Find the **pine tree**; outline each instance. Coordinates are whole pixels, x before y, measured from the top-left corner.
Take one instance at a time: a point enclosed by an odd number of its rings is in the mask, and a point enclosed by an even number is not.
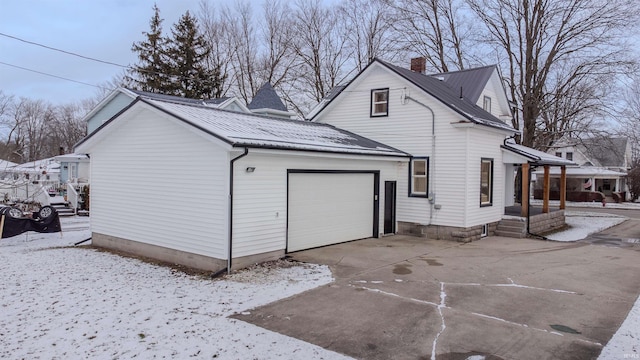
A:
[[[168,72],[171,76],[171,83],[167,93],[185,97],[202,99],[220,97],[222,84],[219,69],[207,69],[206,60],[211,50],[203,35],[199,32],[196,18],[187,11],[172,28],[172,36],[168,41],[165,54],[168,59],[169,67]]]
[[[165,48],[167,44],[167,40],[162,36],[162,24],[163,20],[160,16],[160,11],[156,4],[153,5],[154,14],[150,21],[150,28],[149,32],[142,32],[146,37],[145,41],[135,42],[132,46],[132,51],[138,52],[139,63],[133,66],[130,72],[129,81],[133,87],[139,90],[157,93],[164,93],[171,88],[168,85],[167,69],[167,62],[165,58]]]

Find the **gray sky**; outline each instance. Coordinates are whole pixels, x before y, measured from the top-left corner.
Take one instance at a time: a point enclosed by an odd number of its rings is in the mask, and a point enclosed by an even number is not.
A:
[[[123,65],[136,64],[136,55],[130,51],[132,43],[143,39],[142,31],[148,31],[154,0],[0,0],[0,33],[86,56]],[[96,85],[109,80],[115,75],[121,72],[121,68],[75,57],[26,43],[0,35],[0,62],[18,66],[78,81]],[[56,104],[71,102],[94,96],[96,88],[35,73],[0,64],[0,89],[6,94],[46,100]],[[199,0],[155,0],[164,19],[163,30],[167,34],[171,27],[186,10],[197,12],[199,8]]]

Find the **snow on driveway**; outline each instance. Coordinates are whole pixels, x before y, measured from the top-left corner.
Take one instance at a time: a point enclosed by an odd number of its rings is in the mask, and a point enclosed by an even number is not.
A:
[[[330,270],[325,266],[305,265],[274,269],[261,267],[237,273],[223,281],[187,275],[167,267],[162,267],[84,247],[67,247],[90,236],[89,231],[78,224],[76,219],[63,219],[63,228],[73,228],[81,230],[65,231],[63,235],[30,233],[0,240],[0,312],[0,358],[12,359],[129,358],[158,358],[283,359],[348,359],[341,355],[302,341],[266,330],[247,323],[227,318],[231,314],[262,305],[332,282]]]
[[[565,222],[569,227],[567,230],[547,235],[547,239],[557,241],[576,241],[584,239],[589,235],[604,230],[621,223],[627,219],[626,217],[612,214],[589,212],[565,211]]]

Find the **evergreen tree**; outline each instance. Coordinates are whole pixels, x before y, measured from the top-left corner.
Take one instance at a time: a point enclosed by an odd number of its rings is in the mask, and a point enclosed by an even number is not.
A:
[[[133,66],[128,81],[135,88],[139,90],[157,93],[165,93],[170,89],[167,75],[168,65],[165,59],[165,48],[167,44],[166,40],[162,35],[162,24],[163,20],[160,16],[160,11],[156,4],[153,5],[154,14],[150,21],[150,28],[149,32],[142,32],[146,37],[145,41],[135,42],[132,46],[132,51],[138,52],[139,63]]]
[[[198,29],[197,19],[187,11],[172,28],[172,36],[168,41],[165,53],[168,63],[168,73],[171,77],[170,85],[166,93],[191,98],[198,98],[202,99],[219,97],[222,92],[222,84],[219,68],[213,69],[207,68],[206,60],[211,50],[208,43]]]

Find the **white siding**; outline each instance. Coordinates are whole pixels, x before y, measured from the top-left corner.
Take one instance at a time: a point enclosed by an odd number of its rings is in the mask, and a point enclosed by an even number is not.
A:
[[[502,153],[501,148],[497,145],[503,141],[504,135],[500,133],[471,128],[467,130],[468,132],[468,139],[467,143],[469,148],[466,167],[467,171],[466,204],[467,213],[466,218],[465,227],[475,226],[492,222],[499,221],[504,213],[505,177],[505,166],[502,162]],[[493,200],[491,206],[480,207],[480,191],[481,159],[486,158],[493,159]]]
[[[376,160],[364,156],[347,158],[339,155],[312,154],[308,153],[264,151],[250,149],[249,154],[236,162],[234,168],[233,241],[233,256],[238,257],[285,249],[286,244],[287,208],[287,169],[340,170],[380,170],[380,208],[379,231],[383,233],[383,216],[384,192],[382,187],[385,181],[398,181],[397,170],[398,159]],[[246,167],[255,167],[255,171],[251,173],[246,172]]]
[[[354,81],[342,96],[319,116],[316,121],[330,124],[381,142],[417,156],[430,156],[430,175],[433,184],[428,191],[435,193],[435,203],[442,207],[430,214],[431,206],[426,198],[408,197],[409,172],[407,163],[399,167],[397,221],[450,226],[465,226],[479,221],[477,214],[469,214],[473,219],[467,219],[470,203],[468,197],[470,192],[479,202],[479,195],[474,195],[480,188],[468,178],[478,176],[479,185],[479,171],[467,167],[471,161],[470,157],[479,157],[480,152],[469,145],[468,129],[455,127],[450,124],[462,121],[463,117],[395,74],[379,66],[372,66],[367,72]],[[494,168],[502,167],[500,148],[504,135],[496,135],[488,131],[474,130],[473,140],[490,149],[484,157],[495,157]],[[369,114],[370,100],[370,89],[390,88],[389,116],[371,118]],[[432,119],[430,111],[418,103],[403,98],[403,93],[430,107],[435,112],[435,136],[436,148],[434,155],[431,150],[432,132]],[[494,184],[494,198],[498,192],[502,193],[502,179]],[[500,217],[494,217],[492,221],[497,221]],[[495,173],[503,173],[499,169]],[[474,203],[473,209],[479,205]],[[480,216],[485,220],[488,216]]]
[[[133,116],[125,116],[105,140],[96,144],[91,152],[92,169],[91,198],[92,231],[135,241],[221,259],[227,259],[228,189],[228,152],[167,116],[145,109]]]

